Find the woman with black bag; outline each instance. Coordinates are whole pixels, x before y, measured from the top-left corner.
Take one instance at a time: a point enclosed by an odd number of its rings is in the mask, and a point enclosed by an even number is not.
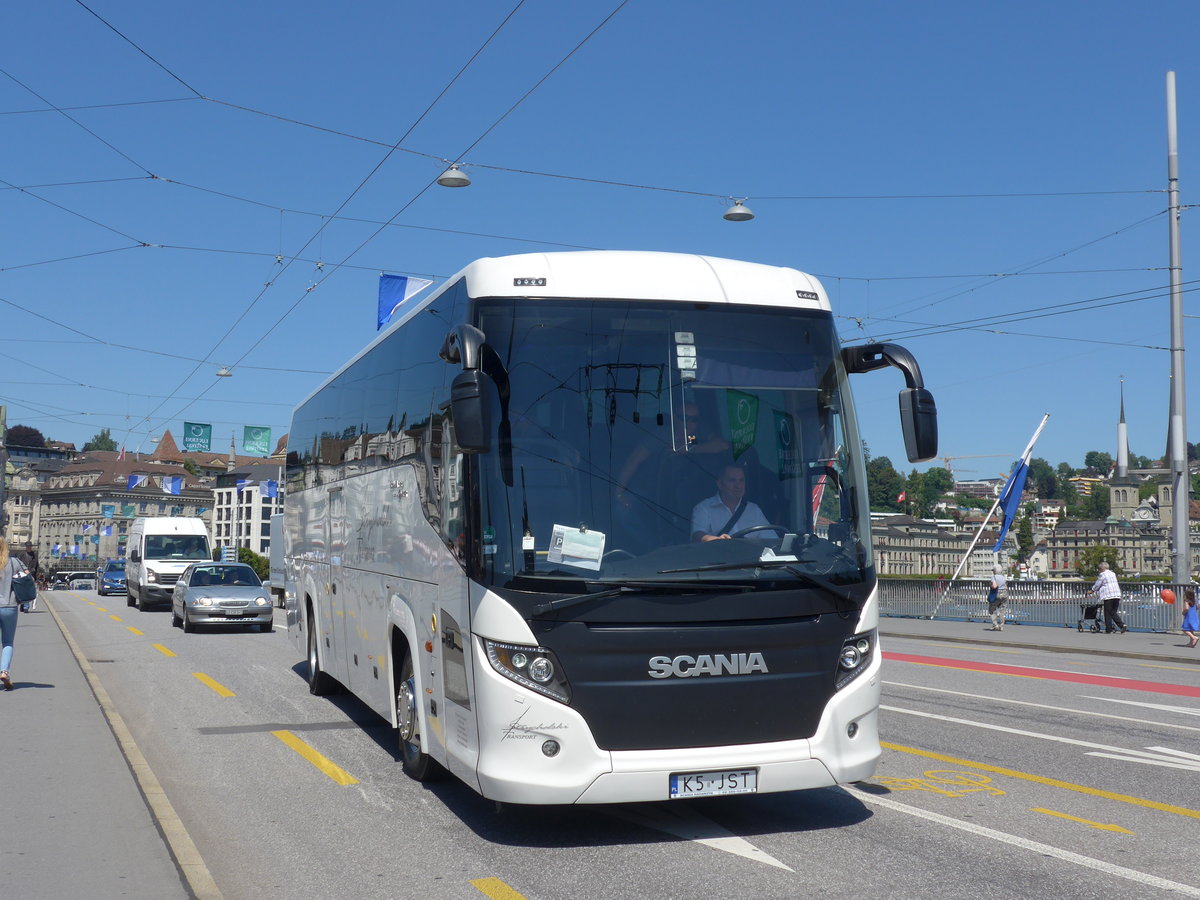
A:
[[[21,561],[11,556],[7,541],[0,536],[0,685],[5,690],[12,690],[13,686],[9,673],[13,651],[18,612],[18,608],[30,599],[27,595],[29,588],[33,587],[33,596],[36,597],[36,587],[31,576]]]

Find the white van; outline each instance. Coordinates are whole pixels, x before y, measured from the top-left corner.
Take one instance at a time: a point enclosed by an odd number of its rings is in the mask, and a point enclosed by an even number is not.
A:
[[[136,604],[139,610],[144,610],[152,603],[170,603],[174,586],[182,572],[193,562],[212,560],[209,537],[204,521],[194,517],[140,517],[135,519],[128,535],[126,559],[126,585],[128,606]]]
[[[264,584],[269,590],[277,607],[284,608],[284,580],[285,576],[284,561],[284,513],[272,514],[270,521],[269,580]]]

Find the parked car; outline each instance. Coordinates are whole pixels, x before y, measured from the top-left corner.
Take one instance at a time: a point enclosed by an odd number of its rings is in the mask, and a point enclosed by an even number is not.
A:
[[[126,591],[125,560],[109,560],[99,571],[97,592],[102,596],[113,594],[125,595]]]
[[[95,589],[95,583],[94,579],[86,578],[78,578],[70,581],[70,590],[79,591],[91,591]]]
[[[197,624],[232,625],[257,624],[262,632],[270,632],[273,627],[273,606],[271,598],[253,569],[247,564],[207,562],[192,564],[183,572],[174,586],[172,596],[172,624],[183,628],[184,632],[192,632]]]

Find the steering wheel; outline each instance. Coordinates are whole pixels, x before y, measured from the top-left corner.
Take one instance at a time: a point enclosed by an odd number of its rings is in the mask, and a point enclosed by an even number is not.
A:
[[[636,558],[634,553],[618,548],[614,548],[614,549],[604,554],[601,561],[608,562],[612,557],[621,558]]]
[[[758,525],[747,528],[730,535],[731,538],[741,538],[756,532],[765,531],[774,531],[781,539],[788,533],[786,528],[782,526],[773,524],[766,524],[762,525]]]

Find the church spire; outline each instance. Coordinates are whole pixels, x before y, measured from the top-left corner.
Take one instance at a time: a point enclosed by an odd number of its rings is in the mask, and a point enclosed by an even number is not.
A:
[[[1128,477],[1129,458],[1128,437],[1124,406],[1123,388],[1124,378],[1122,374],[1120,381],[1120,415],[1117,433],[1117,448],[1116,477],[1122,479]]]

